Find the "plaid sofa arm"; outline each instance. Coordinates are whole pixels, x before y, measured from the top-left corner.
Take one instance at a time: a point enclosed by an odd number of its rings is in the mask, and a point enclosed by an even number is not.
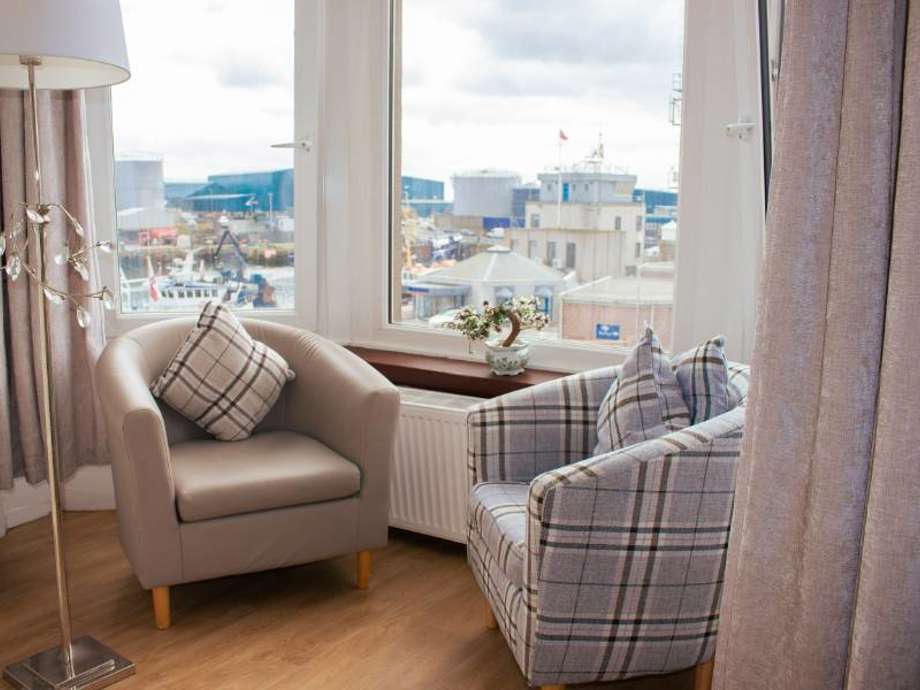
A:
[[[468,437],[468,466],[471,485],[486,481],[515,481],[528,482],[543,472],[591,456],[596,442],[596,420],[601,400],[617,376],[618,367],[607,367],[569,376],[491,399],[471,408],[467,417]]]
[[[536,684],[588,682],[670,672],[698,664],[713,655],[733,503],[735,470],[740,453],[744,409],[738,408],[715,418],[668,435],[541,474],[531,483],[528,505],[528,536],[525,564],[529,680]]]

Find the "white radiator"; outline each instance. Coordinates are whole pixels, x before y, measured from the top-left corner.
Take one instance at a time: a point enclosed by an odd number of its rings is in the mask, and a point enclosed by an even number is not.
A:
[[[466,543],[466,512],[468,499],[466,414],[469,407],[479,402],[480,398],[400,387],[401,409],[390,484],[390,526]]]

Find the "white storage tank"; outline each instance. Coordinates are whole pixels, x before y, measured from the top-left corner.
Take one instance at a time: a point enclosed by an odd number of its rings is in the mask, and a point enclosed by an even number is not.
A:
[[[519,174],[508,171],[484,169],[457,174],[452,177],[454,192],[454,203],[453,214],[457,216],[512,217],[513,189],[522,183]]]
[[[151,154],[127,154],[116,158],[115,165],[116,210],[136,208],[165,208],[165,194],[162,157]]]

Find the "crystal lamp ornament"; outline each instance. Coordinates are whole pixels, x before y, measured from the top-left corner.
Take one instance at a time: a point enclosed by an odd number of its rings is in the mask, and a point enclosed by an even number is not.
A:
[[[39,247],[45,246],[46,236],[52,226],[52,210],[57,209],[63,217],[66,233],[72,238],[70,231],[81,240],[75,245],[65,241],[60,251],[53,256],[53,264],[71,268],[84,282],[89,282],[91,277],[89,263],[98,250],[110,254],[113,250],[112,243],[107,241],[94,242],[87,244],[83,238],[84,232],[83,225],[61,204],[30,204],[20,203],[14,207],[5,230],[0,231],[0,258],[5,256],[6,262],[0,265],[11,281],[16,281],[24,271],[29,276],[50,304],[59,305],[69,304],[74,311],[78,323],[84,328],[91,322],[92,316],[85,303],[95,300],[108,310],[114,309],[114,296],[108,288],[81,293],[59,288],[51,284],[45,272],[39,269],[40,264],[31,262]]]

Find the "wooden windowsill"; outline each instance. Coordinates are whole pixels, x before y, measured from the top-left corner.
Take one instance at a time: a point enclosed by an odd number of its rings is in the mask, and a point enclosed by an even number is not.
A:
[[[561,373],[529,368],[518,376],[494,376],[485,363],[456,360],[441,357],[412,354],[352,346],[347,348],[369,363],[395,385],[487,398],[491,398],[565,376]]]

